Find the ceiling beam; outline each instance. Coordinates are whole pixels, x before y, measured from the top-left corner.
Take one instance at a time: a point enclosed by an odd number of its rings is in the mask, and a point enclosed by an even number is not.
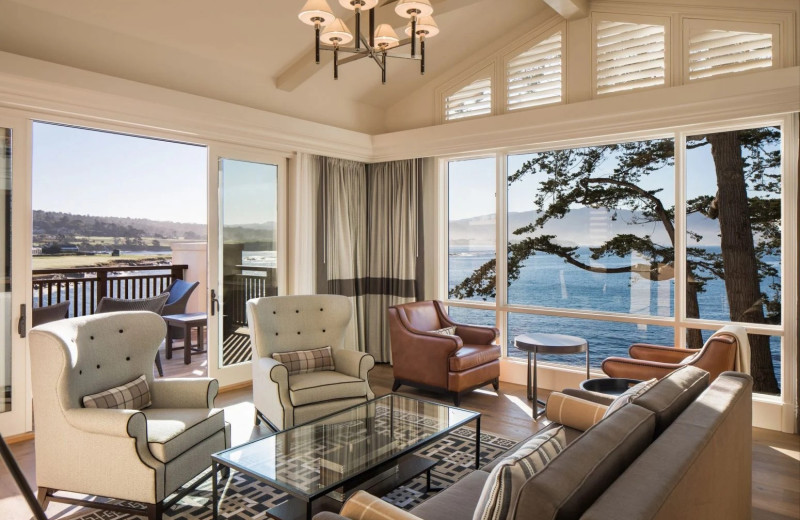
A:
[[[589,0],[543,0],[546,4],[567,20],[574,20],[587,17],[589,13]]]
[[[332,54],[327,52],[321,53],[319,65],[315,63],[315,53],[313,43],[298,59],[293,62],[274,78],[276,88],[286,91],[292,91],[309,79],[322,67],[332,62]],[[435,11],[433,16],[436,16],[468,6],[484,0],[437,0],[434,5]],[[394,12],[394,3],[398,0],[387,0],[377,7],[376,19],[387,19],[396,21],[400,20]],[[355,15],[353,14],[344,21],[350,27],[354,27]],[[313,30],[308,30],[309,39],[313,39]]]

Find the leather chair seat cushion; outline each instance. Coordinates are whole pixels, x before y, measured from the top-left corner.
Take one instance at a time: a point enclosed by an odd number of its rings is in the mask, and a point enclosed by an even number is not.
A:
[[[160,461],[166,463],[188,451],[194,446],[210,437],[215,433],[225,429],[223,409],[188,408],[186,409],[146,409],[141,412],[145,414],[147,421],[147,430],[148,446],[153,456]]]
[[[455,372],[461,372],[488,363],[501,357],[501,347],[498,345],[491,344],[489,345],[464,345],[453,354],[449,359],[449,370]]]
[[[367,396],[367,386],[364,380],[333,371],[324,371],[290,375],[289,380],[289,394],[293,406],[301,406],[309,404],[339,399],[363,397]]]

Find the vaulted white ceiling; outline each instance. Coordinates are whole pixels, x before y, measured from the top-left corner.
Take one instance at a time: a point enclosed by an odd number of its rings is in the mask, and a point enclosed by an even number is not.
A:
[[[542,0],[433,0],[434,15],[442,33],[427,43],[427,75],[420,76],[417,62],[393,59],[388,64],[388,83],[381,86],[379,66],[366,59],[340,67],[340,81],[333,81],[331,60],[318,66],[313,64],[313,29],[298,21],[297,15],[305,0],[77,0],[0,0],[0,51],[278,113],[370,133],[382,132],[386,108],[436,78],[495,40],[549,8]],[[401,36],[405,20],[394,13],[394,4],[382,5],[376,13],[377,23],[391,23]],[[348,19],[351,14],[335,0],[328,1],[338,16]]]

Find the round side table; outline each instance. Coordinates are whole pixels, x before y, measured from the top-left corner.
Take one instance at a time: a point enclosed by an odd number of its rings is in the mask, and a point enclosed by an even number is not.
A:
[[[539,404],[543,407],[546,403],[537,399],[537,354],[568,354],[585,353],[586,361],[586,375],[589,380],[589,354],[588,343],[585,339],[575,336],[544,333],[532,333],[515,337],[514,343],[517,349],[527,352],[528,371],[527,378],[527,398],[533,402],[533,409],[532,414],[534,419],[538,418],[545,410],[539,410]],[[533,364],[530,363],[533,357]]]

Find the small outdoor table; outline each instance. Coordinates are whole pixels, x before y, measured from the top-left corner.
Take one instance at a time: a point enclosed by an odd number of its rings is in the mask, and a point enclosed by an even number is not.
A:
[[[538,418],[545,410],[539,410],[540,403],[544,407],[545,403],[537,399],[537,354],[572,354],[585,352],[586,362],[586,375],[589,380],[589,352],[587,340],[579,337],[559,334],[533,333],[515,337],[515,347],[527,353],[528,372],[527,377],[527,398],[533,402],[532,414],[534,419]],[[531,357],[533,357],[533,364],[531,367]]]
[[[168,315],[162,316],[167,325],[166,346],[166,358],[171,360],[173,347],[172,344],[173,339],[171,334],[172,326],[183,327],[184,331],[184,347],[175,347],[175,349],[183,348],[184,352],[184,364],[190,364],[192,353],[204,352],[203,328],[207,323],[207,313],[200,312],[194,313]],[[197,345],[191,345],[191,328],[197,328]]]

